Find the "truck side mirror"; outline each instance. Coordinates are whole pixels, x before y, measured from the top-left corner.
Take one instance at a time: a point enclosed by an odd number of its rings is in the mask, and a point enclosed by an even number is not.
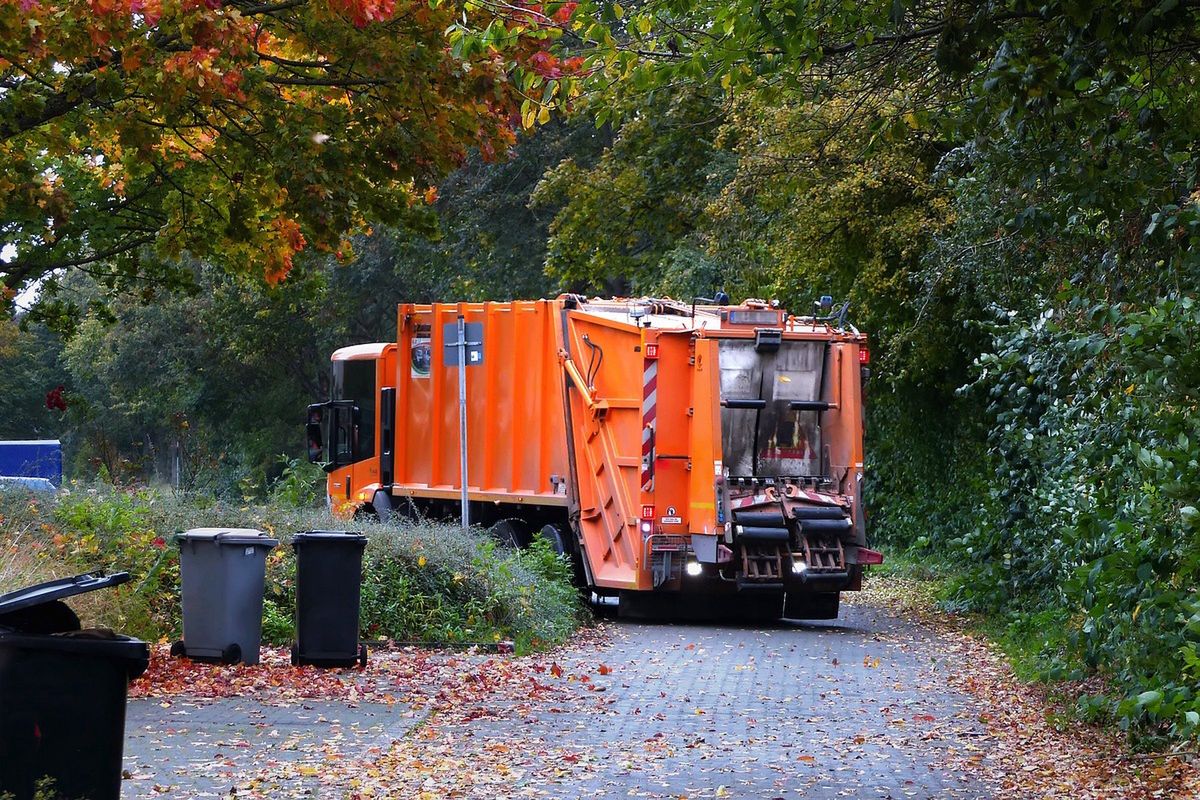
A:
[[[323,459],[323,434],[322,429],[323,409],[320,405],[308,406],[306,432],[308,459],[310,463],[320,463]]]

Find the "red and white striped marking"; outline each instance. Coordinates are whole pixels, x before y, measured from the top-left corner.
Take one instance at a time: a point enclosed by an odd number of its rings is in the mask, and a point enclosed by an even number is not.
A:
[[[653,492],[654,473],[653,456],[653,439],[657,410],[657,386],[658,360],[646,358],[644,364],[642,418],[643,423],[642,437],[641,487],[643,492]]]

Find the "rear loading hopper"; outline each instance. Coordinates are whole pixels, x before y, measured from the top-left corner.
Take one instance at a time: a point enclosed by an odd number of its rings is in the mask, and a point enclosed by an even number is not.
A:
[[[867,547],[862,510],[862,377],[867,353],[864,336],[819,322],[794,319],[766,306],[697,309],[663,301],[591,302],[566,309],[565,369],[572,383],[567,395],[579,513],[578,527],[594,586],[661,596],[685,610],[699,608],[697,594],[728,604],[730,595],[754,596],[753,604],[771,607],[788,597],[788,615],[836,616],[837,592],[859,586],[862,564],[878,559]]]

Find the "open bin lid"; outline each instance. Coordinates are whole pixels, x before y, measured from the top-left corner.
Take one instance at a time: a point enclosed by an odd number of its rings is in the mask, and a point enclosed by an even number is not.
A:
[[[219,527],[191,529],[178,534],[176,538],[178,542],[209,542],[220,545],[247,546],[258,546],[270,549],[278,545],[278,541],[267,537],[263,532],[256,529]]]
[[[313,530],[295,533],[291,541],[293,547],[306,543],[339,543],[354,544],[365,546],[368,540],[367,536],[363,534],[349,531],[327,530]]]
[[[132,578],[128,572],[119,572],[106,575],[102,571],[46,582],[0,595],[0,625],[3,625],[3,617],[10,613],[103,588],[111,587],[126,583]]]

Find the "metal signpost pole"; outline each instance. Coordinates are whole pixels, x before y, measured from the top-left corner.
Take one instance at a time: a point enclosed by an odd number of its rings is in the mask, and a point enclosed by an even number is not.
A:
[[[458,354],[460,451],[461,481],[461,517],[463,530],[469,529],[468,477],[467,442],[466,373],[467,365],[466,332],[464,316],[460,314],[457,320],[458,338],[456,342]]]

